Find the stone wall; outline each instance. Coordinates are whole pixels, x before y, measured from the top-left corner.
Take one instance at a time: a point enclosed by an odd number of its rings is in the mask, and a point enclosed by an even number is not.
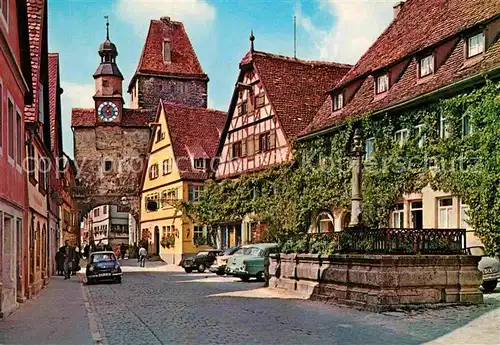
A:
[[[114,126],[99,126],[94,128],[74,128],[75,163],[78,171],[78,178],[80,182],[78,187],[81,192],[76,194],[81,217],[94,207],[105,204],[119,205],[123,196],[127,197],[131,207],[130,213],[138,220],[139,197],[144,160],[147,155],[150,131],[149,127],[133,128]],[[111,169],[106,169],[106,161],[111,162]]]
[[[194,107],[207,107],[207,94],[208,80],[174,78],[146,76],[138,76],[138,104],[140,108],[151,108],[155,109],[158,105],[160,98],[166,101],[182,104]]]
[[[483,297],[479,289],[481,282],[481,272],[476,268],[481,257],[458,255],[425,255],[421,256],[389,255],[342,255],[324,256],[309,254],[282,254],[271,258],[269,272],[271,276],[270,287],[294,291],[313,299],[360,307],[375,311],[380,311],[425,304],[447,304],[451,303],[468,304],[482,303]]]

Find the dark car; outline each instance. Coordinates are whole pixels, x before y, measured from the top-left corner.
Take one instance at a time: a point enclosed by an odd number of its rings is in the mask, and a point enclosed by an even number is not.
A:
[[[202,273],[213,264],[217,256],[221,251],[216,249],[207,249],[209,250],[204,250],[197,253],[196,256],[188,257],[181,261],[180,266],[183,267],[186,273],[190,273],[194,270],[196,270],[200,273]]]
[[[95,283],[106,280],[121,283],[122,271],[113,251],[100,251],[98,252],[94,252],[90,254],[89,261],[87,265],[86,272],[87,284]]]

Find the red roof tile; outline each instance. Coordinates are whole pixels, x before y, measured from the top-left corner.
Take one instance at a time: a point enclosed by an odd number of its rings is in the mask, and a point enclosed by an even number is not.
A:
[[[59,54],[55,53],[51,53],[48,57],[49,79],[49,106],[50,126],[51,148],[53,153],[57,145],[56,140],[62,140],[62,138],[57,138],[58,129],[57,127],[61,122],[61,114],[57,112],[57,103],[59,70]]]
[[[325,92],[333,87],[349,70],[353,66],[349,65],[327,62],[307,61],[261,52],[253,51],[250,56],[246,55],[242,63],[253,62],[258,74],[264,85],[265,90],[270,101],[275,110],[288,138],[293,138],[311,122],[318,109],[323,103],[326,96]]]
[[[154,115],[151,110],[147,109],[128,109],[124,108],[122,117],[121,126],[136,127],[148,127],[150,123],[154,121]],[[96,125],[97,121],[95,110],[94,108],[82,109],[84,108],[73,108],[72,111],[71,127],[92,127]]]
[[[208,79],[199,62],[182,22],[170,21],[164,17],[159,20],[151,20],[149,30],[137,69],[136,74],[150,74],[166,76],[182,76]],[[168,39],[171,43],[171,63],[165,63],[163,60],[163,42]],[[129,90],[135,77],[130,81]]]
[[[465,61],[465,40],[460,32],[456,32],[462,28],[469,28],[479,23],[484,22],[500,14],[500,1],[480,0],[448,0],[445,5],[441,0],[431,0],[419,1],[420,7],[415,0],[408,0],[399,16],[386,30],[379,39],[382,43],[376,42],[349,73],[352,76],[361,75],[356,71],[380,69],[381,61],[389,61],[392,56],[406,66],[402,71],[401,76],[394,81],[389,90],[383,97],[375,97],[373,76],[361,78],[361,85],[354,95],[341,110],[331,113],[331,98],[326,99],[324,104],[311,123],[299,136],[304,136],[341,123],[346,119],[385,109],[391,106],[397,105],[446,86],[493,69],[500,66],[500,43],[497,38],[488,48],[482,57]],[[445,57],[432,76],[422,80],[418,78],[417,65],[418,61],[413,53],[402,56],[402,47],[417,47],[414,41],[422,41],[421,34],[425,37],[435,37],[427,42],[437,50],[441,50],[440,55]],[[430,34],[425,36],[420,30],[420,20],[418,26],[410,25],[422,14],[422,24]],[[374,51],[384,46],[387,50],[383,55],[374,57]],[[500,26],[500,18],[497,18],[488,28],[494,30]],[[442,5],[448,10],[443,13],[434,7],[438,3]],[[442,35],[440,39],[436,36],[435,31],[439,31]],[[418,45],[419,50],[425,49],[426,45]],[[348,86],[348,79],[346,75],[344,81]],[[433,16],[428,15],[429,11],[434,11]],[[456,33],[455,37],[450,37],[451,33]],[[392,66],[387,66],[390,74]],[[440,45],[433,45],[438,41]],[[413,35],[408,33],[413,30]],[[481,13],[477,12],[479,8]]]
[[[163,107],[175,157],[176,162],[181,173],[181,178],[192,180],[204,180],[208,178],[208,174],[202,171],[193,168],[192,158],[215,158],[220,135],[226,119],[226,113],[221,111],[203,108],[195,108],[168,102],[162,102]]]
[[[33,104],[25,106],[25,118],[26,122],[34,122],[38,120],[38,115],[37,111],[39,94],[38,95],[40,72],[40,58],[42,46],[42,27],[45,7],[44,4],[44,0],[27,0],[28,25],[29,35],[29,40],[31,63],[32,80],[33,96]]]
[[[500,14],[500,1],[496,0],[407,0],[403,6],[399,14],[344,78],[339,85],[344,85],[356,78],[394,63],[412,54],[453,36],[457,33],[477,24]]]

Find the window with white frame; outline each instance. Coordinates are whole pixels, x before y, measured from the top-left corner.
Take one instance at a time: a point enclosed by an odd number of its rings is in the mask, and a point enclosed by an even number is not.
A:
[[[419,137],[418,146],[419,148],[423,148],[425,139],[424,130],[424,125],[422,124],[415,126],[416,131],[416,135],[418,139]]]
[[[158,164],[152,164],[149,171],[149,179],[154,179],[158,178],[159,174],[159,169]]]
[[[450,198],[445,198],[439,199],[438,204],[438,224],[439,228],[451,228],[452,226],[452,220],[453,204],[453,200],[450,196]]]
[[[467,38],[467,57],[470,58],[480,54],[484,52],[485,48],[485,37],[483,32],[480,33]]]
[[[201,193],[203,190],[203,185],[189,185],[188,188],[188,200],[194,202],[198,201]]]
[[[163,175],[166,175],[171,173],[172,172],[172,168],[173,160],[172,158],[166,158],[162,163],[162,171]]]
[[[317,220],[317,232],[320,233],[330,233],[334,231],[334,219],[332,215],[328,212],[322,212],[318,215]]]
[[[365,158],[366,160],[370,160],[373,154],[374,150],[374,138],[367,138],[365,142]]]
[[[193,241],[198,241],[204,238],[205,237],[204,228],[203,226],[194,226],[193,229]]]
[[[447,138],[449,135],[449,123],[446,117],[442,114],[440,116],[439,126],[440,138]]]
[[[15,157],[15,114],[14,105],[13,101],[9,98],[8,99],[7,115],[8,135],[8,154],[10,158],[14,159]]]
[[[333,97],[333,111],[339,110],[343,108],[344,105],[343,94],[341,93],[337,94],[336,93]]]
[[[469,135],[472,131],[472,126],[470,122],[470,116],[466,114],[465,114],[462,119],[462,132],[463,136],[465,136]]]
[[[24,142],[23,137],[24,133],[23,132],[22,120],[22,116],[19,110],[17,111],[16,112],[16,136],[17,140],[16,161],[18,165],[21,165],[22,161],[23,149]]]
[[[423,227],[423,201],[421,200],[413,200],[415,201],[411,201],[410,205],[411,211],[411,227],[415,229],[422,229]]]
[[[194,159],[194,168],[196,169],[205,170],[206,168],[206,159],[202,158],[197,158],[199,159]]]
[[[395,228],[404,228],[404,204],[402,203],[398,203],[392,213],[392,226]]]
[[[389,88],[389,79],[387,74],[383,74],[385,75],[378,76],[376,79],[376,93],[379,94],[386,92]]]
[[[469,206],[461,201],[460,208],[460,228],[464,229],[468,229],[472,227],[469,224],[469,215],[468,213],[470,208],[469,207]]]
[[[408,130],[407,129],[403,129],[395,132],[395,139],[397,143],[398,143],[400,147],[403,146],[403,145],[407,138],[408,134]]]
[[[421,59],[419,64],[420,72],[420,77],[424,77],[434,73],[434,58],[432,54]]]

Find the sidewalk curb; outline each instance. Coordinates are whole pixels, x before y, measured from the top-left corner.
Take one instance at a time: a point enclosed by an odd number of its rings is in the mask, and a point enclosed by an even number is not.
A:
[[[84,283],[84,273],[77,273],[78,278],[81,283],[82,293],[89,324],[89,327],[93,341],[93,345],[107,345],[109,344],[104,334],[104,330],[102,328],[102,323],[99,315],[92,307],[91,297],[89,289]]]

